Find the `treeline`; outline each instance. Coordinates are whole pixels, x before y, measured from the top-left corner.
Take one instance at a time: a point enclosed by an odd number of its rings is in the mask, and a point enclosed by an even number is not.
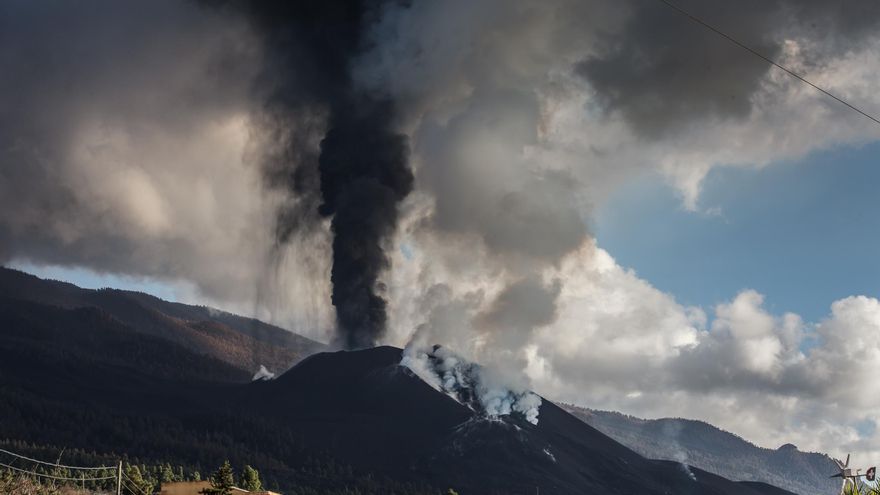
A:
[[[124,466],[126,486],[123,493],[134,495],[150,494],[161,490],[162,486],[169,483],[189,481],[193,482],[202,481],[202,474],[198,471],[186,471],[183,466],[172,467],[170,463],[158,464],[160,465],[146,466],[128,465]],[[230,495],[234,486],[249,491],[260,491],[264,488],[258,471],[249,465],[245,465],[237,476],[228,460],[208,477],[211,487],[205,490],[205,495]]]
[[[0,439],[26,439],[29,443],[9,440],[0,442],[0,447],[38,459],[55,460],[60,454],[69,465],[113,465],[121,459],[127,464],[138,466],[144,476],[153,481],[161,481],[161,474],[155,471],[168,462],[176,475],[188,479],[198,472],[202,478],[228,458],[234,466],[252,465],[259,469],[265,489],[280,491],[286,495],[426,495],[445,494],[445,491],[427,484],[389,478],[358,470],[328,454],[311,448],[288,428],[261,417],[252,417],[221,410],[209,414],[199,413],[176,418],[154,413],[150,403],[141,398],[131,411],[93,406],[106,398],[100,396],[86,402],[51,400],[24,390],[0,385]],[[61,446],[88,445],[92,450],[77,450]],[[144,396],[150,389],[140,389],[132,395]]]
[[[285,470],[283,476],[264,477],[262,468],[245,463],[236,471],[228,460],[213,468],[203,464],[189,464],[172,461],[157,462],[110,453],[105,454],[77,449],[67,449],[13,440],[0,440],[0,448],[35,459],[77,466],[114,466],[122,459],[125,478],[122,491],[126,495],[139,495],[157,493],[165,483],[208,480],[216,486],[219,479],[231,480],[229,484],[252,491],[263,490],[279,491],[287,495],[447,495],[451,491],[438,489],[426,483],[401,481],[359,471],[326,455],[307,455],[301,464]],[[85,489],[82,493],[115,493],[116,479],[84,482],[61,482],[36,476],[28,476],[0,467],[0,492],[4,495],[57,495],[78,488]],[[34,466],[23,466],[43,473],[66,478],[74,474],[57,468],[52,470]],[[115,476],[116,470],[95,471],[95,477]]]

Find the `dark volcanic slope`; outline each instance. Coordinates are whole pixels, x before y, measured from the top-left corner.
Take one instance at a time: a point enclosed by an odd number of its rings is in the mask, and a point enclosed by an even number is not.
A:
[[[646,457],[658,459],[676,459],[685,458],[689,464],[734,480],[759,481],[785,487],[802,495],[822,495],[839,490],[839,482],[827,477],[837,470],[832,459],[825,454],[802,452],[790,443],[774,450],[758,447],[735,435],[700,421],[672,418],[645,420],[613,412],[591,410],[572,406],[565,406],[566,410],[585,422]]]
[[[167,340],[133,333],[98,309],[57,309],[46,311],[44,306],[16,301],[3,319],[6,337],[0,341],[0,438],[114,456],[121,452],[142,460],[210,467],[229,457],[235,465],[253,464],[285,493],[296,487],[311,487],[319,493],[346,493],[356,486],[363,493],[437,494],[452,486],[462,495],[533,494],[537,488],[544,494],[650,494],[755,495],[769,487],[740,485],[695,469],[693,480],[680,464],[647,460],[545,400],[537,427],[515,417],[493,420],[477,417],[471,410],[430,387],[399,364],[401,351],[390,346],[361,351],[315,354],[273,381],[242,384],[206,382],[203,373],[225,366],[210,356],[201,356]],[[109,350],[101,340],[128,351],[112,358],[100,357]]]
[[[563,494],[748,494],[764,493],[762,485],[744,486],[696,469],[694,481],[680,464],[647,460],[547,401],[542,404],[538,426],[510,416],[498,421],[478,418],[469,409],[424,383],[407,369],[398,365],[401,356],[399,348],[382,347],[369,350],[318,354],[305,360],[275,381],[250,385],[246,392],[248,402],[275,399],[273,416],[306,438],[308,443],[320,443],[340,459],[400,478],[430,480],[437,486],[451,486],[463,494],[533,494],[538,487],[542,493]]]
[[[233,329],[245,320],[229,315],[212,316],[208,309],[168,303],[140,294],[117,291],[87,291],[68,284],[43,281],[19,272],[4,269],[0,273],[0,433],[0,441],[22,441],[116,457],[120,452],[139,459],[195,466],[215,466],[224,459],[256,465],[280,489],[307,486],[324,493],[345,493],[350,486],[369,494],[400,493],[436,494],[451,486],[463,495],[552,493],[753,495],[768,492],[769,486],[737,484],[695,469],[695,480],[680,464],[647,460],[545,400],[537,427],[518,417],[488,420],[428,385],[400,364],[402,350],[390,347],[311,355],[274,381],[249,383],[241,351],[263,359],[280,350],[292,352],[297,343],[265,326]]]
[[[80,288],[72,284],[42,279],[19,271],[0,267],[0,298],[12,301],[20,301],[67,309],[84,308],[95,308],[135,332],[168,340],[200,354],[208,355],[253,374],[261,364],[276,372],[282,372],[294,363],[311,353],[323,350],[322,344],[257,320],[238,316],[210,308],[168,302],[142,293],[110,289],[93,290]]]

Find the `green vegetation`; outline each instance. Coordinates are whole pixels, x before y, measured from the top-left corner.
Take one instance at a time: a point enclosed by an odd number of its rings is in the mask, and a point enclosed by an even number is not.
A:
[[[259,477],[258,471],[249,465],[245,465],[242,471],[242,474],[240,482],[240,488],[251,491],[258,491],[262,490],[262,483]]]
[[[0,474],[0,493],[7,495],[61,495],[61,488],[49,485],[42,485],[29,478],[25,478],[15,477],[7,471]]]
[[[136,466],[129,465],[124,468],[125,476],[129,479],[125,480],[132,485],[125,487],[125,491],[132,494],[139,492],[152,493],[153,489],[153,484],[150,482],[144,479],[140,469]]]
[[[880,486],[874,485],[869,485],[860,481],[854,486],[849,484],[845,492],[846,495],[880,495]]]
[[[207,479],[212,482],[211,495],[229,494],[228,488],[234,485],[249,490],[271,490],[292,495],[458,495],[453,489],[441,490],[421,482],[408,482],[395,480],[368,473],[358,473],[351,466],[338,462],[328,456],[307,455],[302,463],[289,469],[295,475],[292,480],[286,477],[283,485],[274,480],[267,483],[260,470],[245,463],[238,477],[231,467],[232,463],[225,460],[215,472],[208,466],[212,473]],[[157,492],[163,483],[202,480],[205,464],[176,464],[166,461],[149,463],[122,455],[125,478],[123,485],[123,495],[138,495]],[[0,467],[0,495],[89,495],[98,494],[115,495],[115,470],[99,471],[97,477],[110,476],[114,479],[82,483],[78,482],[59,482],[20,474]],[[80,466],[114,465],[120,456],[113,454],[105,455],[73,449],[63,449],[10,441],[0,441],[0,447],[36,459],[50,460]],[[62,477],[71,475],[63,470],[40,471]]]
[[[216,471],[210,476],[211,488],[207,488],[199,492],[206,495],[231,495],[232,489],[235,485],[234,473],[229,461],[227,459],[217,471]]]

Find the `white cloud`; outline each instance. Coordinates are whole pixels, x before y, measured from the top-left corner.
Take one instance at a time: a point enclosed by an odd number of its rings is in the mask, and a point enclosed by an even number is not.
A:
[[[419,296],[395,298],[393,343],[406,344],[410,329],[420,327],[419,346],[442,343],[470,357],[511,372],[524,373],[533,389],[547,398],[647,417],[683,417],[705,420],[770,449],[791,441],[804,450],[821,451],[840,456],[853,451],[855,462],[870,462],[873,455],[880,455],[879,438],[871,429],[880,419],[880,395],[871,393],[880,365],[880,300],[861,295],[833,302],[830,315],[820,322],[806,323],[796,314],[773,315],[765,308],[763,295],[748,289],[710,310],[684,306],[619,264],[603,249],[590,245],[566,257],[559,266],[547,269],[546,279],[563,280],[555,321],[532,332],[521,347],[525,365],[509,366],[512,354],[500,352],[504,341],[485,349],[476,321],[505,284],[479,270],[478,253],[471,252],[471,264],[460,262],[454,271],[446,270],[438,248],[414,253],[410,260],[398,259],[393,294],[399,294],[407,284],[432,284],[434,289]],[[469,284],[453,283],[464,275]]]
[[[830,317],[816,324],[804,324],[796,314],[772,315],[763,306],[763,296],[749,289],[714,308],[711,326],[704,328],[705,317],[698,308],[688,308],[616,264],[600,249],[594,259],[573,257],[561,268],[570,276],[559,302],[560,318],[535,338],[526,371],[536,390],[550,398],[647,417],[675,416],[706,420],[769,448],[791,441],[803,449],[813,449],[840,455],[850,450],[866,462],[880,451],[876,446],[880,438],[864,425],[874,425],[880,418],[880,396],[871,393],[880,364],[876,335],[880,335],[880,301],[862,295],[833,302]],[[818,336],[818,346],[807,348],[806,339]]]

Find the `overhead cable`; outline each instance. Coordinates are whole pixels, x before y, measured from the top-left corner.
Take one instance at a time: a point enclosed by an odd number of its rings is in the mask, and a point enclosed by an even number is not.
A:
[[[880,120],[872,115],[864,111],[840,97],[810,81],[803,76],[784,66],[756,50],[741,42],[693,14],[680,7],[669,0],[657,0],[659,1],[707,29],[726,39],[736,45],[784,72],[819,91],[824,94],[874,122],[880,126]]]

